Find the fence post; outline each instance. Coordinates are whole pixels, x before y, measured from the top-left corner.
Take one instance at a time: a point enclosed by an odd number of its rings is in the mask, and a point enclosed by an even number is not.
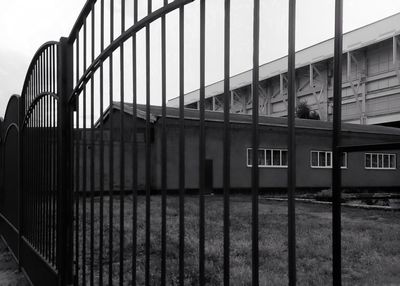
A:
[[[72,92],[73,66],[73,49],[72,44],[68,43],[68,38],[61,38],[58,47],[58,52],[57,67],[58,65],[57,92],[59,97],[58,108],[58,142],[59,146],[58,163],[58,205],[57,250],[57,262],[59,274],[59,286],[72,285],[73,277],[73,217],[72,174],[72,164],[71,160],[72,144],[72,112],[68,100]]]
[[[335,28],[334,51],[334,73],[333,96],[333,118],[332,141],[333,160],[332,177],[332,263],[333,285],[338,286],[342,286],[341,257],[341,174],[341,158],[340,160],[341,151],[338,147],[341,142],[341,122],[342,86],[342,65],[343,43],[343,0],[335,0]]]
[[[25,113],[24,107],[25,105],[25,98],[22,94],[19,98],[18,113],[18,140],[19,138],[18,147],[19,151],[18,152],[18,198],[19,199],[18,204],[18,213],[19,211],[18,220],[18,264],[20,272],[22,267],[23,262],[21,258],[22,257],[21,253],[23,232],[24,224],[24,202],[23,198],[24,194],[24,185],[23,181],[24,179],[23,170],[24,166],[23,161],[24,157],[23,152],[23,124]]]

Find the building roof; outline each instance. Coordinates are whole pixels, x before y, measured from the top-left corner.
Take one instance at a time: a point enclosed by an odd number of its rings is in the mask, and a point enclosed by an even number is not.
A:
[[[355,50],[389,39],[396,35],[400,34],[400,12],[393,15],[346,33],[343,36],[343,53]],[[325,60],[333,57],[334,49],[334,38],[332,38],[296,52],[296,69],[307,65]],[[283,73],[287,72],[287,56],[285,56],[260,66],[259,73],[260,80],[264,80]],[[252,83],[252,69],[241,73],[230,78],[230,90],[234,90]],[[223,80],[222,80],[205,87],[205,97],[207,98],[222,94],[224,90]],[[199,89],[185,94],[185,105],[199,101]],[[177,107],[179,103],[179,98],[177,97],[168,101],[168,106]]]
[[[145,105],[138,105],[137,112],[137,117],[146,120],[146,110]],[[124,112],[130,115],[133,115],[133,104],[131,103],[124,103]],[[110,106],[108,106],[103,115],[103,119],[105,122],[108,118],[110,113]],[[113,102],[113,109],[117,110],[121,110],[121,106],[120,102]],[[158,119],[151,113],[150,116],[150,122],[153,123]],[[94,125],[95,128],[98,128],[100,124],[100,118],[99,118]],[[141,106],[141,108],[138,107]]]
[[[358,124],[342,123],[342,131],[349,132],[369,133],[376,134],[395,135],[400,136],[400,129],[396,128],[374,125],[362,125]],[[332,123],[318,120],[296,119],[296,128],[306,129],[327,130],[332,130]],[[259,124],[264,126],[287,127],[287,118],[283,117],[274,117],[259,115]],[[252,124],[252,115],[244,114],[234,114],[230,113],[230,122],[238,124]],[[224,113],[215,111],[205,111],[205,121],[210,122],[224,122]],[[162,117],[162,106],[150,106],[150,121],[153,123]],[[199,120],[199,110],[186,108],[184,110],[184,116],[186,120]],[[166,107],[166,118],[177,119],[179,118],[179,108],[171,107]],[[146,120],[146,105],[138,104],[137,107],[137,117]],[[130,115],[133,115],[133,103],[124,103],[124,112]],[[113,108],[117,110],[121,110],[119,102],[114,102]],[[108,108],[104,114],[104,121],[108,117],[110,108]],[[96,122],[96,128],[98,125]]]

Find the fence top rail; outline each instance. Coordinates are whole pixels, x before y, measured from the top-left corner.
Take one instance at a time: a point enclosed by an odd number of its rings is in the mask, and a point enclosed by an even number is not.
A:
[[[32,70],[33,70],[36,64],[38,59],[46,49],[54,45],[58,45],[58,42],[56,41],[48,41],[38,48],[31,61],[26,74],[21,94],[22,98],[25,94],[25,92],[29,82]]]
[[[48,96],[53,98],[58,101],[59,100],[59,96],[55,93],[51,92],[42,92],[41,94],[40,92],[30,104],[24,116],[23,121],[23,125],[21,126],[21,130],[23,130],[27,124],[35,107],[38,103],[42,99]]]
[[[80,79],[76,85],[69,99],[69,102],[73,102],[76,96],[78,96],[82,91],[87,82],[89,81],[94,73],[109,56],[123,43],[143,28],[165,15],[185,5],[194,1],[195,0],[176,0],[154,11],[134,24],[111,43],[109,45],[90,65],[85,71]],[[81,14],[84,12],[82,10]]]
[[[14,122],[18,122],[18,112],[20,96],[16,94],[14,94],[9,98],[5,112],[5,114],[1,124],[4,129],[8,128],[8,124],[9,125]],[[12,108],[15,108],[18,109],[13,112]],[[0,129],[1,131],[5,131],[4,130]],[[13,102],[16,101],[16,103]]]
[[[85,20],[92,10],[93,5],[98,1],[96,0],[87,0],[78,17],[72,29],[68,38],[68,43],[71,44],[76,40],[78,33],[82,27],[85,21]]]

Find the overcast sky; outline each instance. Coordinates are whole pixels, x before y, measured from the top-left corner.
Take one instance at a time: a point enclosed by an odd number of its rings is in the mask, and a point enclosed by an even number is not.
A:
[[[33,55],[44,42],[51,40],[58,40],[62,35],[67,37],[86,0],[1,0],[0,12],[0,116],[3,117],[10,94],[20,94],[26,71]],[[332,37],[334,24],[334,0],[297,0],[297,36],[296,49],[298,50]],[[287,14],[288,0],[261,0],[261,27],[260,50],[260,63],[264,63],[279,57],[284,56],[287,52]],[[231,62],[231,75],[236,74],[251,68],[252,10],[253,0],[232,0]],[[207,36],[206,40],[207,72],[206,80],[208,84],[222,79],[223,71],[223,6],[224,0],[207,0]],[[349,31],[391,15],[400,12],[400,0],[344,0],[344,32]],[[188,6],[186,14],[186,42],[187,46],[185,92],[198,88],[198,3]],[[155,8],[161,4],[161,0],[153,0]],[[174,92],[170,92],[167,97],[178,96]],[[157,37],[158,30],[154,28],[153,37]],[[139,0],[144,8],[147,0]],[[177,55],[168,55],[175,59]],[[178,23],[172,19],[170,23]]]

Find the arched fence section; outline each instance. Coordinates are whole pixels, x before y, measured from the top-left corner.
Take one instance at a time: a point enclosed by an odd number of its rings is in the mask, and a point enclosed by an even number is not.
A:
[[[35,255],[20,258],[21,264],[25,269],[33,283],[47,283],[51,281],[56,284],[59,274],[59,266],[58,262],[59,256],[58,246],[60,234],[58,229],[60,216],[59,199],[59,154],[60,150],[59,145],[60,134],[59,123],[58,77],[59,43],[54,41],[46,43],[40,47],[34,56],[29,67],[24,83],[21,96],[23,109],[21,115],[21,152],[23,156],[21,162],[22,166],[21,170],[22,176],[21,186],[23,198],[22,202],[23,210],[23,220],[22,229],[23,241]],[[32,263],[37,265],[33,272]]]
[[[25,272],[34,285],[57,285],[58,276],[63,271],[59,271],[60,225],[59,221],[61,217],[59,195],[59,185],[60,153],[59,142],[62,138],[59,126],[59,111],[58,89],[59,85],[58,70],[58,42],[48,42],[39,48],[35,54],[29,66],[25,79],[21,95],[11,97],[1,129],[2,137],[1,151],[2,169],[1,229],[4,238],[12,250],[19,263],[20,268]]]
[[[20,100],[20,97],[15,95],[10,98],[7,106],[5,116],[2,122],[0,131],[1,135],[1,175],[0,214],[2,219],[1,222],[1,228],[4,237],[8,243],[9,247],[14,251],[15,257],[19,255],[18,237],[20,228],[18,203],[19,201],[19,190],[18,186],[19,178],[19,152],[18,148],[19,140],[19,123],[18,112]]]

